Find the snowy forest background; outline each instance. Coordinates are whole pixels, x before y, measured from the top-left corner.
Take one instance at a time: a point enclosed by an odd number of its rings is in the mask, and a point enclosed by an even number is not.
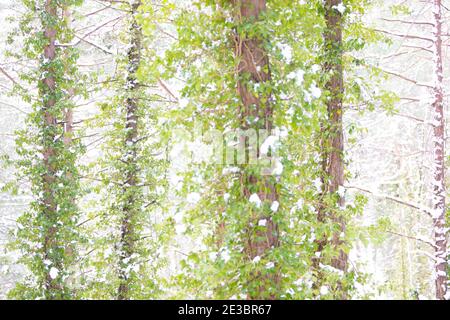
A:
[[[284,6],[291,9],[277,11],[280,24],[272,38],[276,43],[275,69],[290,68],[296,72],[279,73],[275,77],[288,79],[291,92],[303,92],[300,97],[287,92],[284,116],[292,116],[292,110],[309,104],[297,124],[311,129],[298,131],[280,147],[282,156],[295,158],[293,164],[285,162],[278,173],[287,189],[310,184],[310,192],[290,194],[286,201],[279,200],[272,212],[284,212],[290,217],[298,210],[306,211],[287,224],[298,224],[284,235],[299,244],[261,262],[263,270],[285,263],[286,276],[276,299],[436,299],[435,220],[430,216],[435,179],[433,158],[435,138],[433,134],[435,68],[433,23],[436,1],[337,1],[336,12],[354,11],[358,23],[348,29],[349,37],[366,42],[351,54],[364,62],[346,75],[345,89],[359,91],[345,103],[344,121],[346,180],[338,192],[350,208],[348,222],[353,233],[348,253],[348,267],[354,275],[349,295],[335,294],[340,286],[340,270],[322,265],[330,275],[316,289],[311,262],[320,255],[314,247],[317,225],[309,226],[309,217],[314,215],[313,193],[321,188],[317,173],[312,168],[315,156],[314,131],[320,131],[321,113],[311,100],[319,99],[324,90],[320,83],[319,44],[314,45],[314,17],[290,24],[296,16],[309,15],[321,1],[267,1],[270,9]],[[208,60],[188,59],[189,54],[209,57],[207,51],[221,46],[202,42],[212,26],[194,19],[201,13],[212,16],[214,10],[196,7],[191,0],[143,1],[140,19],[144,32],[145,64],[138,72],[138,79],[147,79],[144,119],[145,145],[140,151],[145,159],[142,173],[143,189],[140,201],[142,219],[137,222],[143,240],[136,254],[146,258],[129,266],[132,299],[212,298],[243,299],[250,295],[241,285],[250,279],[253,271],[233,270],[234,251],[207,238],[218,232],[213,216],[223,211],[228,201],[234,201],[232,191],[211,193],[211,181],[219,181],[221,191],[237,168],[206,165],[207,152],[201,142],[183,133],[195,131],[193,120],[213,125],[207,114],[215,107],[214,96],[221,100],[216,105],[225,105],[216,89],[230,79],[220,80],[225,71]],[[41,273],[66,283],[72,293],[62,298],[97,299],[114,299],[121,282],[117,279],[115,234],[120,230],[114,204],[122,192],[114,189],[114,170],[108,171],[113,164],[114,152],[121,152],[115,140],[123,128],[116,126],[123,114],[114,109],[121,96],[117,89],[126,73],[126,56],[133,27],[124,1],[94,0],[70,1],[69,29],[75,30],[70,42],[80,55],[72,62],[78,66],[76,85],[82,87],[83,93],[74,96],[73,130],[81,147],[76,164],[80,170],[78,192],[70,201],[76,201],[78,215],[73,243],[76,248],[64,251],[77,256],[68,263],[67,274],[43,260],[43,270],[33,263],[31,269],[19,258],[36,253],[28,237],[23,242],[29,246],[16,246],[23,224],[19,218],[36,198],[24,168],[14,164],[25,155],[17,152],[17,131],[31,126],[25,119],[33,110],[33,102],[23,98],[22,92],[36,93],[38,79],[27,81],[23,74],[36,67],[36,57],[20,53],[29,34],[41,29],[38,22],[18,20],[30,10],[20,1],[0,0],[0,55],[0,188],[0,298],[48,298],[38,286]],[[450,2],[442,1],[443,77],[445,121],[448,115]],[[285,41],[304,26],[305,44]],[[278,119],[277,129],[291,137],[291,122]],[[17,27],[31,30],[14,34],[14,43],[7,40]],[[221,39],[211,31],[212,42],[227,41],[226,35]],[[251,268],[260,263],[259,255],[248,262]],[[177,19],[183,10],[196,13]],[[218,61],[228,61],[218,49]],[[238,220],[234,214],[230,220],[238,228]],[[252,198],[249,203],[258,207],[258,199]],[[214,7],[216,1],[199,1]],[[233,120],[232,112],[223,116]],[[291,258],[300,266],[290,264]],[[448,218],[445,233],[448,238]]]

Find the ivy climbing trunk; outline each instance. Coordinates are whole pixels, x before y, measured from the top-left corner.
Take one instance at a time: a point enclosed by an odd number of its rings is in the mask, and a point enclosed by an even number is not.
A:
[[[68,1],[64,2],[49,0],[45,0],[42,7],[36,7],[35,2],[23,2],[34,16],[36,23],[40,23],[43,32],[30,33],[23,29],[23,35],[32,45],[23,47],[23,51],[26,55],[37,62],[37,69],[23,73],[29,84],[38,88],[37,92],[20,92],[25,101],[32,101],[32,111],[26,118],[27,128],[17,134],[16,144],[19,157],[17,163],[22,176],[30,181],[34,200],[30,203],[29,208],[17,221],[23,226],[18,232],[15,244],[22,253],[20,260],[30,271],[32,281],[21,282],[10,293],[12,298],[59,299],[67,299],[73,297],[74,293],[70,288],[69,282],[74,272],[73,264],[77,261],[76,247],[79,237],[76,229],[79,214],[76,202],[79,192],[79,178],[76,162],[80,144],[73,139],[73,99],[77,74],[76,53],[72,46],[61,46],[56,43],[70,43],[73,37],[70,31],[68,13],[74,2]]]
[[[123,150],[122,165],[123,188],[121,198],[121,214],[122,216],[119,249],[119,278],[120,282],[117,295],[119,300],[125,300],[130,299],[130,287],[132,283],[130,274],[133,255],[136,254],[135,244],[139,239],[139,235],[136,229],[140,227],[135,224],[141,208],[141,189],[139,186],[139,176],[140,172],[138,164],[138,128],[139,112],[138,97],[140,86],[138,82],[137,75],[138,69],[141,61],[142,41],[142,28],[137,20],[138,9],[141,5],[141,1],[130,0],[131,15],[131,19],[129,27],[129,32],[130,40],[127,55],[127,76],[125,84],[125,137]]]
[[[43,177],[43,212],[48,221],[55,221],[58,213],[56,200],[54,196],[53,187],[56,178],[56,170],[55,165],[56,151],[54,146],[54,142],[57,138],[57,119],[54,115],[53,110],[57,101],[55,97],[56,87],[56,81],[51,63],[56,59],[56,26],[50,23],[44,27],[44,36],[47,44],[44,48],[43,56],[50,67],[42,66],[44,76],[40,88],[40,95],[43,99],[44,124],[43,133],[43,159],[45,170]],[[51,261],[54,268],[61,270],[62,266],[59,259],[55,259],[52,253],[58,250],[55,235],[58,232],[56,224],[50,224],[46,232],[43,248],[45,261]],[[62,286],[58,279],[51,274],[48,267],[46,271],[44,288],[45,288],[46,297],[51,299],[59,296],[62,290]],[[48,19],[57,19],[57,8],[56,1],[50,0],[46,0],[44,11]]]
[[[445,185],[445,172],[444,168],[445,164],[445,124],[443,98],[444,98],[443,84],[442,37],[442,5],[441,0],[434,0],[433,10],[434,22],[433,42],[434,60],[434,76],[435,80],[433,89],[434,99],[432,106],[433,145],[432,164],[433,175],[432,188],[432,215],[434,227],[435,270],[436,299],[445,300],[447,289],[447,268],[448,266],[446,228]]]
[[[236,34],[235,56],[240,60],[237,69],[238,82],[237,91],[241,101],[241,106],[239,112],[241,130],[254,130],[258,133],[262,130],[271,131],[273,126],[273,109],[271,103],[271,93],[256,93],[252,90],[253,84],[270,85],[271,78],[268,54],[264,47],[264,39],[258,36],[248,36],[242,32]],[[249,261],[259,257],[264,258],[275,248],[279,246],[279,236],[278,225],[270,214],[263,213],[261,209],[255,209],[251,213],[245,246],[245,252]],[[252,194],[256,193],[261,201],[263,207],[279,200],[275,177],[261,174],[247,168],[242,175],[242,181],[244,201],[248,201]],[[258,271],[251,275],[252,279],[249,283],[248,299],[277,299],[280,279],[278,272]],[[236,20],[241,23],[252,23],[258,20],[266,10],[266,0],[234,0],[237,13]],[[266,221],[265,227],[256,229],[255,227],[262,218]],[[249,152],[248,140],[246,151]]]
[[[325,0],[324,5],[324,10],[326,26],[324,33],[324,74],[328,77],[324,86],[327,93],[326,105],[327,109],[327,121],[323,124],[322,149],[322,200],[329,198],[337,198],[337,205],[343,208],[345,200],[339,190],[344,184],[344,168],[343,105],[344,85],[342,60],[343,50],[342,27],[342,14],[337,8],[342,4],[342,0]],[[326,203],[320,203],[318,213],[318,219],[322,224],[331,222],[338,225],[338,231],[333,233],[331,241],[327,237],[317,240],[320,257],[315,259],[315,267],[318,277],[318,284],[322,283],[320,263],[327,264],[331,262],[331,266],[343,272],[347,272],[347,254],[340,248],[343,242],[340,238],[346,227],[344,219],[330,209]],[[330,262],[323,260],[323,251],[326,246],[331,246],[334,252]],[[338,288],[337,298],[346,299],[346,293],[340,282]]]

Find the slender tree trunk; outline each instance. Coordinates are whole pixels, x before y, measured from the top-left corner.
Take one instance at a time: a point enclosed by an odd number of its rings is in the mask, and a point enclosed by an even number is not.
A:
[[[434,0],[433,14],[434,16],[434,43],[433,47],[434,53],[434,74],[435,78],[434,91],[434,101],[432,105],[433,123],[433,174],[432,189],[433,193],[432,202],[432,214],[434,227],[435,255],[435,270],[436,298],[441,300],[445,299],[447,288],[447,241],[445,229],[446,222],[445,193],[445,172],[444,168],[445,154],[445,147],[444,143],[445,139],[445,124],[443,99],[444,95],[443,86],[442,42],[442,5],[441,0]]]
[[[343,105],[344,83],[343,77],[342,54],[343,47],[342,38],[342,14],[336,9],[338,5],[342,3],[342,0],[325,0],[325,13],[326,29],[324,33],[325,58],[324,69],[325,73],[330,77],[325,85],[325,89],[329,94],[327,102],[327,123],[323,125],[322,158],[322,169],[323,173],[322,182],[322,197],[329,195],[338,197],[337,203],[340,207],[344,206],[345,201],[344,197],[339,195],[338,191],[344,184],[344,161],[343,157],[344,149],[343,124]],[[334,268],[347,272],[347,254],[338,247],[343,244],[340,238],[340,234],[345,231],[345,221],[340,217],[335,216],[327,209],[325,204],[320,204],[319,208],[318,218],[319,222],[326,222],[330,220],[339,225],[339,232],[334,234],[331,243],[326,239],[320,239],[317,241],[318,245],[318,251],[321,253],[325,246],[331,244],[337,251],[337,255],[331,258],[331,264]],[[320,279],[320,266],[321,258],[316,258],[314,264]],[[339,298],[346,298],[345,291]]]
[[[271,132],[273,124],[273,111],[270,102],[271,96],[255,95],[249,88],[248,81],[255,83],[265,83],[271,81],[270,69],[268,56],[263,46],[263,39],[242,37],[236,35],[235,55],[240,59],[237,72],[239,79],[237,90],[242,104],[239,113],[241,124],[241,129],[246,130],[253,129],[257,131],[261,129]],[[279,246],[279,237],[278,226],[273,220],[271,216],[264,216],[256,210],[252,213],[251,224],[258,225],[259,219],[265,219],[267,223],[264,231],[255,231],[254,227],[249,225],[245,251],[250,261],[257,257],[264,257],[273,248]],[[276,188],[275,178],[271,176],[263,176],[252,173],[244,173],[241,178],[244,187],[243,195],[247,201],[253,193],[257,193],[262,203],[271,204],[279,198]],[[277,298],[279,283],[279,273],[254,273],[250,285],[248,299],[273,299]],[[233,0],[238,14],[237,21],[247,21],[256,20],[266,9],[266,0]]]
[[[43,71],[46,76],[41,81],[40,95],[43,99],[44,123],[46,133],[43,138],[43,158],[45,170],[43,177],[43,196],[42,201],[44,206],[43,212],[48,221],[55,221],[57,214],[57,204],[54,196],[53,185],[56,178],[56,170],[54,162],[56,156],[56,151],[53,146],[53,142],[57,139],[57,120],[52,111],[56,103],[54,96],[56,88],[56,81],[53,70],[44,67]],[[54,224],[48,228],[43,246],[44,254],[44,260],[51,261],[54,267],[61,271],[62,266],[60,262],[54,259],[52,253],[57,251],[57,241],[54,236],[58,232],[56,224]],[[47,44],[44,49],[43,55],[46,61],[51,62],[56,59],[56,29],[52,26],[47,25],[44,30],[44,34]],[[47,267],[44,287],[47,300],[59,297],[63,289],[58,279],[52,277]],[[55,1],[51,0],[46,0],[44,8],[45,12],[49,17],[57,19],[57,5]]]
[[[142,29],[136,18],[141,2],[140,0],[130,0],[131,14],[131,21],[129,30],[130,38],[130,42],[127,57],[128,58],[126,86],[127,95],[125,103],[126,111],[126,135],[124,149],[128,152],[125,156],[124,178],[125,182],[123,190],[121,231],[119,260],[119,276],[120,284],[118,290],[118,299],[123,300],[130,299],[130,284],[129,267],[131,258],[135,251],[135,242],[138,236],[136,232],[135,218],[139,213],[140,208],[137,204],[139,200],[139,193],[135,191],[139,183],[139,168],[137,164],[138,152],[137,154],[138,122],[138,99],[137,94],[140,88],[137,78],[137,72],[141,61],[142,39]]]
[[[327,192],[334,194],[338,193],[339,187],[343,187],[344,183],[344,161],[343,157],[344,149],[343,124],[343,100],[344,88],[342,58],[342,15],[334,8],[340,4],[343,0],[327,0],[326,18],[328,30],[325,35],[326,48],[331,59],[326,63],[325,67],[326,71],[331,71],[332,77],[326,85],[326,89],[330,92],[330,98],[327,103],[328,116],[330,127],[330,150],[328,156],[328,162],[326,170],[327,175],[330,180],[327,188]],[[344,252],[340,251],[339,256],[332,260],[332,266],[343,271],[347,270],[347,256]],[[345,225],[341,219],[333,219],[341,225],[341,232],[345,231]],[[335,235],[332,240],[335,245],[340,245],[339,235]],[[338,205],[342,207],[345,203],[345,199],[339,195]]]

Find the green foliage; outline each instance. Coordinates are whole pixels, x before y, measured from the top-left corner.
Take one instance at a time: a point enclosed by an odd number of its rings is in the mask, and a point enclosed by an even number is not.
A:
[[[409,5],[403,4],[399,4],[397,5],[392,5],[391,7],[391,11],[393,15],[406,15],[411,14],[411,9],[407,6]]]
[[[325,58],[322,54],[324,23],[322,1],[268,1],[268,10],[256,21],[236,22],[233,18],[234,11],[231,2],[196,1],[193,8],[180,8],[175,23],[178,33],[178,40],[166,55],[168,65],[167,78],[177,76],[187,80],[182,92],[184,101],[182,108],[173,115],[189,130],[199,123],[201,128],[212,128],[222,131],[232,130],[240,125],[234,120],[241,104],[236,95],[236,80],[235,71],[239,62],[234,55],[234,32],[244,37],[262,39],[270,58],[271,81],[256,85],[248,79],[242,79],[261,96],[271,95],[276,131],[286,133],[280,142],[280,148],[277,152],[284,169],[282,175],[277,178],[281,206],[275,214],[270,212],[270,204],[263,204],[259,211],[261,215],[269,215],[277,222],[282,241],[279,247],[274,248],[256,262],[248,260],[243,248],[250,217],[255,208],[243,194],[242,175],[251,168],[238,166],[238,171],[230,174],[228,166],[199,163],[186,169],[184,184],[180,191],[181,198],[193,192],[200,192],[202,200],[198,204],[186,206],[190,213],[184,222],[189,225],[186,234],[203,240],[204,246],[184,260],[182,273],[175,280],[184,291],[197,298],[242,298],[252,293],[252,272],[267,272],[267,266],[275,266],[273,270],[283,275],[280,290],[274,294],[280,298],[329,298],[339,295],[338,282],[351,289],[357,277],[352,271],[343,277],[333,270],[323,271],[330,284],[329,293],[321,297],[320,289],[312,286],[315,275],[311,273],[311,263],[317,251],[315,239],[331,237],[338,228],[333,222],[319,223],[316,210],[321,195],[320,178],[321,177],[320,148],[321,123],[326,113],[325,103],[328,93],[322,88],[329,76],[321,72]],[[346,13],[354,13],[345,20],[344,59],[343,63],[346,73],[345,105],[367,104],[369,111],[376,106],[393,104],[395,98],[387,93],[368,95],[364,93],[375,88],[363,88],[362,73],[373,73],[354,53],[364,48],[369,43],[381,40],[377,34],[362,25],[361,16],[367,6],[368,1],[345,1]],[[365,203],[364,198],[357,197],[354,203],[343,208],[337,207],[335,194],[323,200],[334,214],[348,219],[361,213]],[[342,249],[348,253],[359,233],[349,225]],[[322,254],[332,257],[338,248],[325,247]],[[314,96],[317,88],[321,88],[322,95]]]
[[[165,281],[160,276],[160,270],[166,263],[162,256],[170,234],[170,227],[162,219],[167,208],[164,200],[169,190],[166,177],[168,166],[166,157],[167,125],[159,119],[164,118],[164,102],[160,102],[160,97],[147,89],[157,84],[159,60],[155,58],[156,24],[165,18],[169,11],[165,0],[160,2],[161,8],[150,1],[145,1],[133,12],[128,4],[123,4],[123,8],[130,12],[120,39],[127,49],[117,57],[117,75],[105,82],[105,89],[114,92],[114,96],[100,104],[100,112],[88,125],[93,128],[102,129],[103,141],[102,148],[102,157],[90,165],[89,175],[90,181],[92,191],[98,194],[98,201],[93,203],[94,210],[90,210],[88,217],[89,221],[82,230],[92,236],[85,250],[92,253],[83,263],[83,269],[91,271],[89,275],[83,279],[83,297],[98,299],[117,299],[119,287],[125,282],[127,287],[126,299],[154,299],[161,296]],[[130,58],[139,50],[140,63]],[[130,103],[136,103],[136,109],[130,114]],[[124,238],[123,232],[126,224],[130,233]],[[135,41],[142,41],[141,47]],[[126,280],[122,279],[121,275],[126,275]],[[158,12],[156,8],[164,9]],[[136,123],[136,129],[131,128]]]
[[[282,299],[331,299],[353,294],[356,285],[367,278],[351,266],[347,272],[332,267],[332,261],[340,252],[348,254],[356,240],[366,244],[369,237],[379,243],[390,226],[386,218],[367,228],[360,228],[354,221],[363,211],[367,199],[360,195],[351,195],[342,187],[335,193],[325,192],[324,182],[330,179],[324,171],[322,158],[331,151],[322,142],[334,135],[328,125],[327,101],[334,95],[325,88],[333,75],[324,71],[329,64],[341,64],[345,75],[344,110],[372,111],[379,107],[392,113],[398,98],[390,92],[378,90],[384,75],[380,69],[364,60],[358,53],[373,43],[386,40],[364,25],[362,18],[371,1],[345,0],[343,12],[335,9],[334,15],[342,15],[343,45],[326,44],[324,37],[327,32],[324,1],[267,0],[267,10],[256,19],[240,19],[233,1],[196,0],[185,6],[177,1],[143,1],[135,12],[127,1],[116,3],[118,9],[128,13],[119,42],[127,48],[116,57],[116,73],[104,81],[104,87],[94,89],[115,93],[98,105],[100,113],[86,125],[102,131],[101,157],[84,168],[77,162],[84,149],[77,137],[71,135],[71,143],[67,145],[63,123],[67,111],[74,107],[69,91],[86,97],[76,65],[78,53],[74,48],[58,46],[54,60],[43,59],[42,53],[48,44],[45,28],[55,29],[58,43],[70,43],[74,34],[63,15],[48,15],[42,9],[42,1],[22,0],[28,9],[15,36],[25,36],[22,57],[35,61],[37,68],[21,75],[21,80],[38,86],[38,94],[15,86],[24,101],[34,106],[27,120],[28,129],[19,133],[16,141],[21,177],[30,181],[34,199],[29,210],[19,219],[16,240],[10,247],[22,253],[21,261],[31,273],[9,293],[12,298],[117,299],[120,286],[127,285],[126,299],[152,299],[161,297],[223,299],[252,297],[264,288],[264,296]],[[277,147],[271,146],[272,164],[282,170],[268,177],[260,174],[266,164],[215,163],[207,156],[174,172],[168,156],[197,155],[196,143],[217,144],[206,132],[212,129],[227,133],[246,126],[259,130],[264,119],[255,116],[239,119],[243,104],[236,92],[239,83],[273,109],[273,135],[278,139]],[[236,53],[237,39],[254,40],[267,52],[269,63],[260,71],[271,75],[268,81],[253,81],[250,75],[237,72],[241,61]],[[191,241],[193,249],[180,263],[181,271],[169,280],[164,278],[161,271],[168,265],[163,257],[174,238]],[[254,257],[246,251],[250,239],[263,240],[269,221],[276,226],[280,242]],[[154,91],[161,79],[185,81],[177,107]],[[159,38],[167,29],[160,26],[172,19],[177,38],[167,52]],[[270,190],[277,194],[277,201],[251,202],[248,195]],[[84,191],[92,196],[81,221],[77,201]],[[364,130],[352,123],[347,130],[349,144]],[[54,1],[58,11],[82,3],[78,1]],[[56,87],[50,90],[43,78],[55,80]],[[318,210],[324,210],[332,218],[318,219]],[[57,122],[50,125],[44,120],[51,115]],[[48,197],[57,205],[51,211],[48,207]],[[3,186],[4,190],[15,191],[13,183]],[[336,235],[342,240],[339,245],[331,244]],[[233,139],[218,144],[230,148]],[[87,183],[80,186],[81,169]],[[48,162],[43,156],[49,149],[52,153]],[[139,49],[139,64],[132,58]],[[346,222],[344,232],[338,221]],[[280,285],[271,285],[278,276]],[[338,204],[345,197],[346,205]],[[250,177],[259,183],[249,183]]]
[[[16,163],[20,178],[30,182],[33,199],[28,210],[17,221],[19,227],[14,236],[15,240],[11,243],[10,248],[20,251],[21,257],[19,262],[28,267],[29,275],[10,292],[10,298],[43,299],[65,299],[75,297],[71,286],[73,267],[78,258],[77,247],[82,238],[76,229],[79,213],[76,201],[80,195],[77,159],[84,149],[74,135],[65,131],[66,113],[74,108],[71,96],[83,94],[84,88],[79,85],[81,79],[77,72],[76,61],[79,53],[73,48],[56,47],[54,58],[46,59],[43,53],[50,39],[42,32],[31,32],[31,26],[39,26],[40,30],[54,29],[58,43],[69,43],[73,37],[71,30],[62,14],[63,10],[80,5],[81,1],[52,1],[50,7],[55,10],[55,15],[51,15],[42,10],[43,1],[22,1],[28,10],[21,21],[18,34],[24,37],[24,45],[21,54],[36,63],[38,67],[20,75],[32,87],[37,87],[37,91],[18,90],[23,100],[32,104],[32,111],[26,119],[27,129],[17,132],[16,149],[19,159]]]

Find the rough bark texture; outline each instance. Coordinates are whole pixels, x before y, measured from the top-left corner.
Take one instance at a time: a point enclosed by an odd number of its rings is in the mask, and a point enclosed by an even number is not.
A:
[[[43,159],[46,173],[43,176],[43,194],[44,214],[49,221],[55,220],[57,213],[57,206],[52,186],[56,178],[56,169],[53,161],[56,155],[56,152],[52,145],[57,138],[56,133],[57,121],[56,117],[52,114],[52,110],[56,103],[55,98],[44,98],[47,96],[52,96],[56,89],[56,81],[53,75],[54,71],[49,68],[45,72],[47,76],[42,79],[42,83],[40,95],[43,99],[44,123],[44,129],[47,133],[44,137]],[[61,270],[61,265],[59,261],[55,261],[51,257],[51,253],[57,251],[58,244],[55,238],[57,230],[56,224],[48,228],[43,247],[44,253],[44,259],[50,260],[57,269]],[[44,31],[44,36],[48,42],[44,49],[44,58],[50,62],[56,59],[56,30],[52,27],[46,27]],[[46,276],[46,280],[44,286],[45,292],[48,299],[58,298],[58,293],[63,290],[57,279],[52,279],[48,269]],[[45,13],[53,18],[57,19],[57,7],[55,1],[51,0],[47,0],[44,7]]]
[[[340,12],[335,9],[343,0],[325,0],[325,10],[326,30],[324,34],[325,56],[326,61],[323,69],[330,78],[325,85],[325,89],[330,93],[327,102],[327,112],[328,122],[323,125],[323,133],[322,150],[323,154],[322,169],[324,175],[322,179],[322,186],[323,198],[328,194],[337,195],[338,189],[344,185],[344,161],[343,157],[344,149],[343,124],[343,100],[344,88],[342,58],[342,16]],[[324,222],[331,221],[340,225],[340,231],[334,234],[331,243],[326,239],[320,239],[317,241],[318,245],[318,251],[321,252],[325,246],[330,244],[338,250],[337,256],[331,258],[331,265],[335,268],[343,271],[347,271],[347,254],[338,247],[343,243],[340,238],[340,234],[345,231],[345,221],[329,212],[324,204],[320,204],[319,208],[318,218],[319,222]],[[320,279],[320,268],[319,264],[322,262],[320,258],[316,258],[314,262],[315,267],[318,271],[318,276]],[[344,206],[345,199],[339,195],[338,206]],[[345,291],[340,298],[346,298]]]
[[[328,0],[327,5],[326,18],[328,31],[325,35],[325,41],[331,56],[335,58],[326,64],[325,71],[329,71],[333,74],[330,80],[325,87],[330,93],[330,98],[327,104],[328,113],[330,128],[330,150],[328,156],[328,162],[326,170],[328,176],[330,180],[327,192],[332,193],[336,193],[340,187],[344,186],[344,161],[343,157],[344,149],[343,124],[343,99],[344,89],[342,59],[342,29],[341,24],[342,22],[341,15],[337,10],[333,8],[343,1],[340,0]],[[347,255],[341,251],[339,255],[332,263],[333,267],[346,271],[347,267]],[[339,235],[335,235],[333,239],[333,244],[340,245]],[[345,224],[339,219],[336,220],[341,226],[341,231],[345,231]],[[342,207],[345,201],[344,197],[339,197],[339,205]]]
[[[432,190],[433,194],[432,201],[432,213],[434,227],[435,267],[435,272],[436,298],[441,300],[445,299],[447,288],[447,241],[445,229],[446,220],[445,199],[445,179],[444,160],[445,154],[444,146],[445,136],[445,124],[443,99],[444,95],[443,88],[442,42],[442,5],[441,0],[434,0],[434,6],[433,10],[434,20],[434,74],[435,78],[434,91],[434,101],[432,105],[433,123],[433,175]]]
[[[241,129],[246,130],[250,129],[271,131],[273,124],[273,112],[269,96],[262,97],[254,94],[249,88],[248,83],[265,83],[271,80],[268,56],[263,47],[263,39],[247,38],[236,36],[235,54],[240,60],[237,72],[240,79],[237,87],[237,91],[242,103],[239,112]],[[255,231],[253,227],[249,227],[245,250],[249,260],[253,260],[256,256],[263,257],[273,248],[279,246],[279,233],[277,225],[270,216],[263,216],[256,211],[252,213],[252,224],[257,226],[260,219],[267,219],[265,231]],[[278,200],[278,195],[276,189],[275,178],[271,176],[257,176],[253,174],[243,173],[241,182],[244,187],[243,195],[246,200],[256,191],[262,203],[271,203]],[[276,299],[280,279],[278,273],[254,273],[250,284],[251,290],[248,299]],[[239,16],[235,18],[241,21],[249,21],[258,19],[261,13],[266,10],[266,0],[235,0],[234,2]]]
[[[128,264],[134,252],[135,254],[135,243],[137,236],[135,230],[135,218],[140,209],[136,204],[138,200],[139,194],[133,191],[137,186],[139,182],[139,168],[137,164],[137,138],[139,134],[138,129],[138,101],[137,92],[140,88],[137,78],[137,72],[141,61],[142,39],[142,29],[136,18],[141,1],[130,1],[131,13],[131,21],[129,30],[130,36],[130,44],[127,55],[128,61],[127,69],[128,73],[126,81],[126,91],[128,91],[127,97],[125,102],[126,112],[126,134],[124,150],[128,150],[128,155],[124,158],[126,163],[124,175],[125,179],[123,192],[124,198],[123,200],[122,213],[120,246],[119,259],[119,276],[120,284],[118,290],[118,299],[123,300],[130,299],[130,281]]]

